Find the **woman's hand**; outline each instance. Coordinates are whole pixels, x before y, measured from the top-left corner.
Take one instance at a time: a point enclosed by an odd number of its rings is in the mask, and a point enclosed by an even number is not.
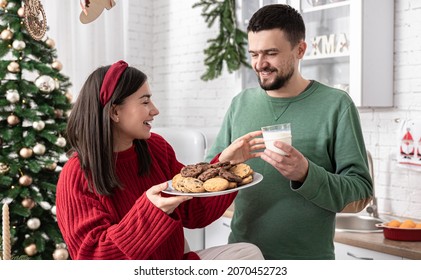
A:
[[[247,161],[247,160],[252,158],[259,157],[262,153],[262,151],[256,152],[258,150],[263,150],[265,147],[263,139],[262,137],[257,138],[255,137],[262,135],[262,133],[259,129],[259,131],[254,131],[247,134],[238,138],[233,142],[223,151],[219,157],[220,162],[230,161],[231,164],[235,164]]]
[[[186,196],[182,196],[162,197],[160,193],[168,187],[168,183],[166,182],[161,184],[153,186],[149,189],[146,191],[146,195],[149,200],[157,207],[166,213],[169,214],[173,213],[174,210],[182,203],[192,198],[193,197]]]

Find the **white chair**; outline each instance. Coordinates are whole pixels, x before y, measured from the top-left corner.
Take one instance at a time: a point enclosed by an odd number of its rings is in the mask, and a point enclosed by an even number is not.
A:
[[[176,154],[177,160],[186,165],[189,164],[193,164],[204,161],[206,146],[206,139],[204,134],[198,130],[189,128],[169,127],[152,128],[152,132],[159,134],[167,140],[173,148]],[[194,251],[204,249],[204,229],[186,229],[185,227],[184,231],[187,241],[186,245],[190,247],[190,249]]]

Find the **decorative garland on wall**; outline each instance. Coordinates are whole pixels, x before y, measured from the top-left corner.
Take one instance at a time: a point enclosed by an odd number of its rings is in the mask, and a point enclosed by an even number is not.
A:
[[[206,41],[211,44],[204,51],[206,57],[204,62],[207,68],[206,72],[201,77],[202,80],[207,81],[212,80],[220,76],[225,64],[229,73],[231,73],[237,70],[243,65],[250,68],[250,66],[247,60],[246,48],[247,42],[247,35],[244,31],[240,30],[237,26],[235,11],[235,0],[199,0],[201,1],[193,5],[193,8],[202,6],[202,15],[207,23],[209,28],[212,27],[216,20],[219,20],[219,34],[216,38]]]

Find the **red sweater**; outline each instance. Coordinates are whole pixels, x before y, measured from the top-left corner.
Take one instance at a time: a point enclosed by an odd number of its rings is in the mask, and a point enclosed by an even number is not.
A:
[[[119,189],[111,196],[98,195],[88,190],[88,186],[77,157],[73,156],[64,166],[57,184],[56,198],[57,220],[72,259],[200,259],[194,251],[184,255],[184,238],[183,227],[190,228],[201,228],[208,225],[220,217],[233,201],[237,192],[221,196],[201,198],[194,198],[182,204],[169,216],[151,203],[145,195],[145,191],[153,186],[169,180],[180,171],[183,165],[177,161],[173,148],[160,136],[153,133],[148,142],[149,148],[152,158],[151,175],[138,177],[137,173],[138,169],[137,158],[134,147],[119,153],[116,164],[117,168],[117,174],[125,189]]]

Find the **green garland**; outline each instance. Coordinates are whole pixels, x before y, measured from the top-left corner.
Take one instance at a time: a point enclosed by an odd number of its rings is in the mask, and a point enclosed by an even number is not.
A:
[[[247,40],[247,34],[237,27],[235,13],[235,0],[199,0],[201,1],[193,5],[193,8],[202,6],[202,16],[204,16],[209,28],[212,27],[216,20],[219,19],[219,34],[216,38],[207,40],[210,45],[204,52],[206,56],[205,63],[207,70],[201,77],[202,80],[207,81],[212,80],[220,76],[225,62],[228,72],[231,73],[239,69],[241,65],[251,68],[247,60],[246,50]]]

